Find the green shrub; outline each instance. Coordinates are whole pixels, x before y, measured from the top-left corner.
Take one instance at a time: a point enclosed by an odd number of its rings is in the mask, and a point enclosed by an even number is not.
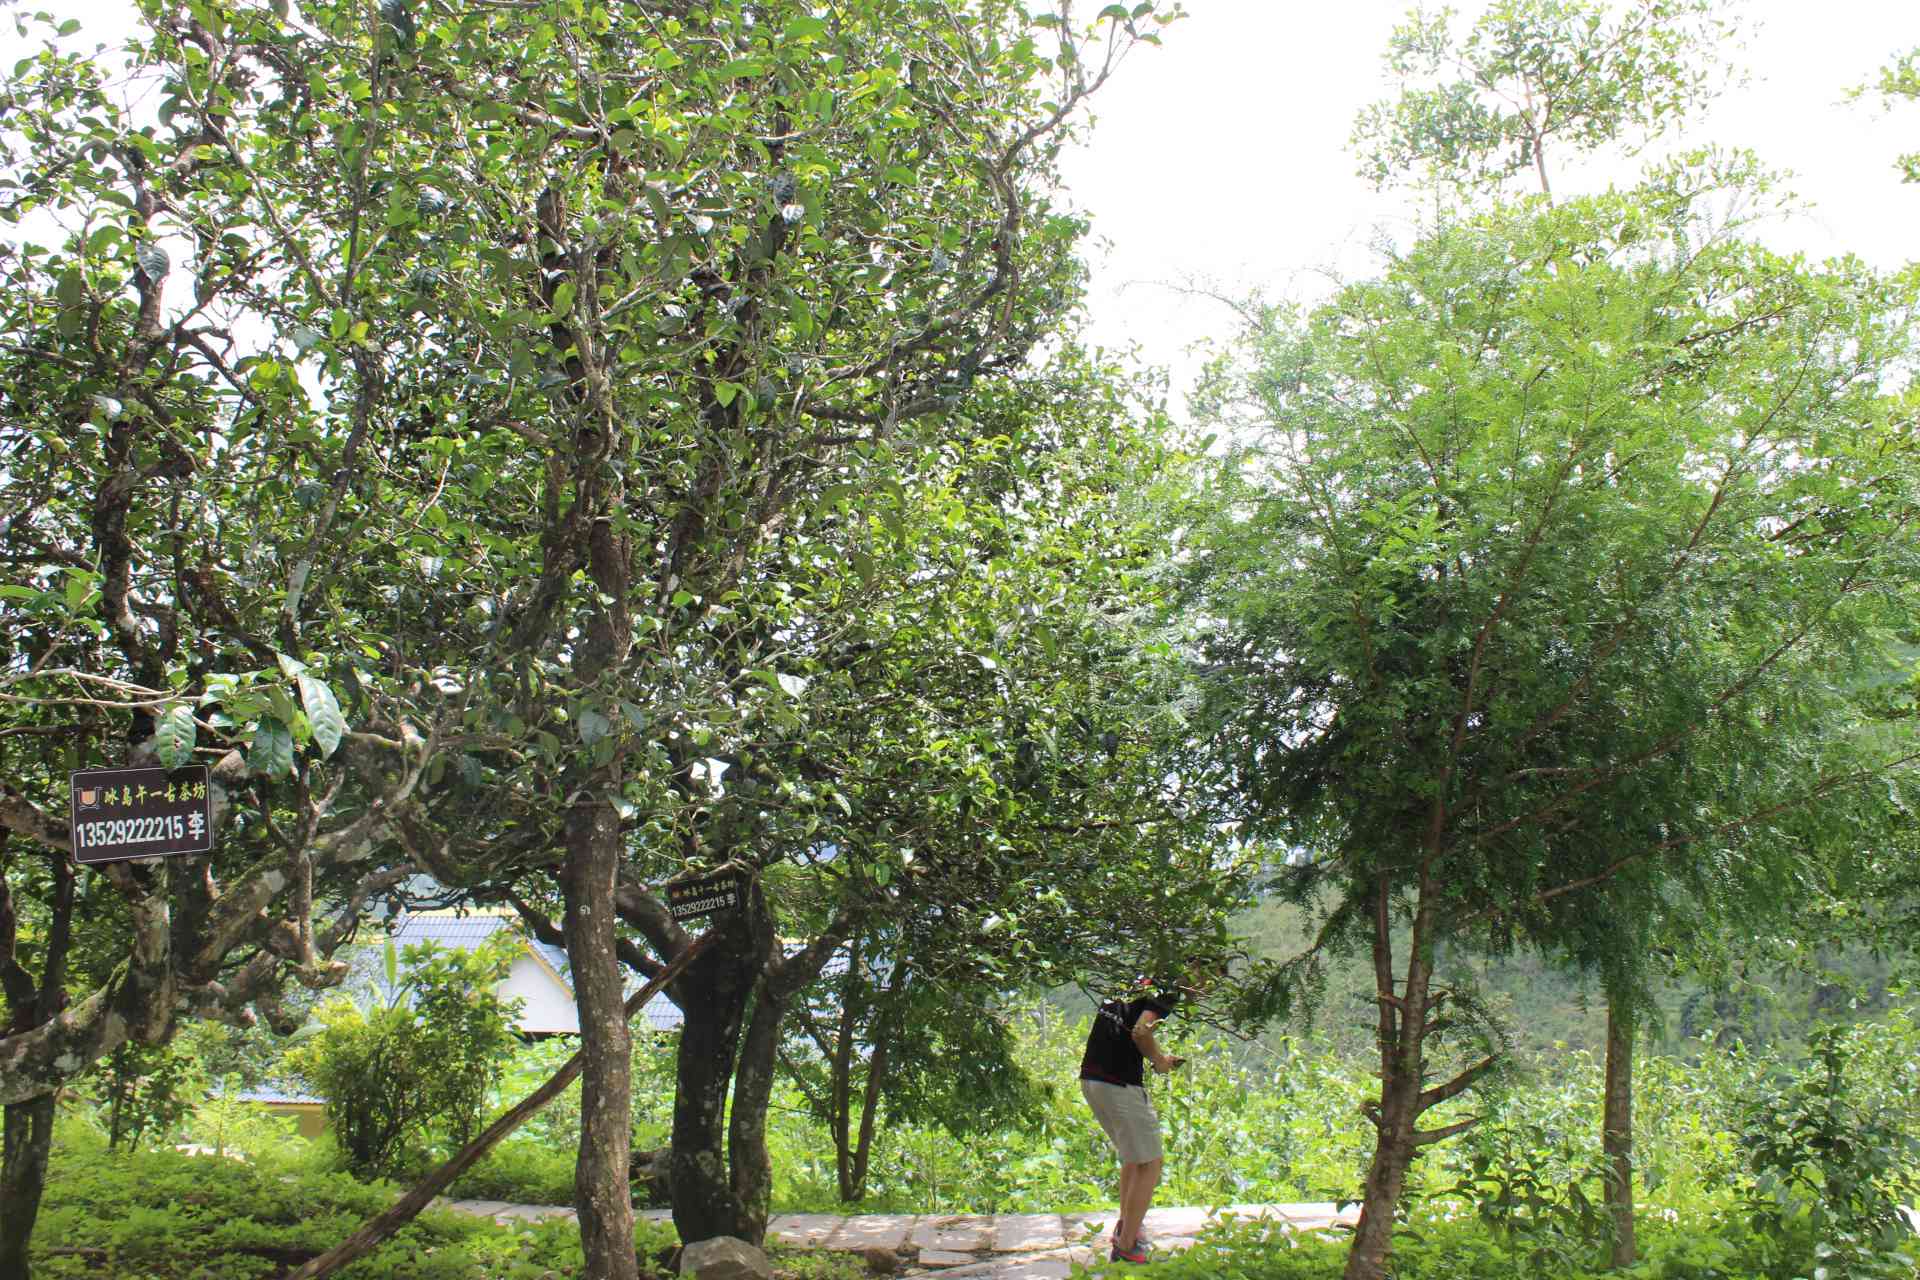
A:
[[[1749,1100],[1739,1138],[1753,1176],[1743,1196],[1761,1257],[1772,1272],[1785,1276],[1813,1267],[1835,1277],[1913,1276],[1920,1251],[1899,1206],[1920,1187],[1920,1140],[1873,1096],[1860,1097],[1863,1083],[1846,1069],[1858,1032],[1829,1027],[1809,1038],[1815,1059],[1798,1073],[1774,1083]]]
[[[384,1181],[363,1182],[343,1172],[257,1168],[240,1160],[146,1150],[104,1161],[101,1135],[68,1120],[57,1127],[48,1188],[31,1260],[36,1280],[110,1276],[117,1280],[267,1280],[336,1244],[370,1216],[390,1205],[402,1188]],[[578,1275],[583,1268],[577,1226],[570,1219],[507,1226],[453,1212],[428,1211],[365,1259],[338,1273],[343,1280],[535,1280]],[[676,1243],[670,1224],[641,1223],[635,1240],[642,1259],[651,1262]],[[658,1268],[643,1268],[642,1276],[657,1277]]]
[[[326,1100],[330,1130],[349,1168],[364,1175],[395,1173],[406,1165],[400,1147],[436,1133],[457,1147],[479,1132],[490,1096],[515,1045],[513,1021],[517,1008],[500,1003],[493,990],[508,971],[518,941],[505,932],[471,952],[425,944],[405,948],[406,973],[403,982],[391,942],[386,949],[389,1000],[361,1008],[343,997],[328,1001],[318,1009],[320,1031],[287,1054],[288,1067]]]
[[[100,1122],[108,1137],[109,1150],[117,1151],[168,1144],[180,1124],[206,1090],[206,1075],[192,1047],[182,1044],[143,1045],[128,1041],[110,1052],[92,1076]]]
[[[502,1143],[451,1185],[446,1194],[455,1199],[484,1199],[533,1204],[570,1204],[574,1197],[575,1149],[572,1144],[556,1149],[538,1142],[509,1140]]]

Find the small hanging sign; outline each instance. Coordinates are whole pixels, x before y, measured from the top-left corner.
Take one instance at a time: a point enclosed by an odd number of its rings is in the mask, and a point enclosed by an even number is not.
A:
[[[670,882],[665,887],[669,914],[675,921],[682,922],[698,919],[723,911],[738,910],[746,902],[747,880],[740,872],[728,871],[707,876]]]
[[[213,847],[212,801],[206,765],[177,768],[86,769],[70,773],[70,810],[74,861],[87,865],[137,858],[209,852]]]

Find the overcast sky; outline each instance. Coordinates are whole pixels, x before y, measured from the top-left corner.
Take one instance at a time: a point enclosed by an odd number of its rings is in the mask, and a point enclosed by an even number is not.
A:
[[[1388,92],[1380,57],[1389,31],[1409,7],[1403,0],[1308,4],[1284,0],[1186,0],[1190,17],[1168,30],[1163,48],[1140,50],[1098,96],[1092,144],[1067,161],[1068,187],[1111,246],[1095,259],[1094,333],[1106,343],[1137,342],[1149,361],[1174,368],[1176,393],[1195,369],[1185,344],[1231,331],[1230,315],[1217,303],[1184,298],[1171,286],[1193,277],[1233,294],[1252,286],[1304,301],[1326,289],[1328,266],[1351,275],[1369,269],[1368,243],[1376,227],[1403,233],[1408,227],[1396,198],[1377,196],[1356,174],[1346,141],[1357,110]],[[1850,251],[1887,268],[1920,259],[1920,186],[1902,186],[1892,164],[1897,153],[1920,150],[1920,102],[1889,115],[1874,101],[1845,102],[1846,88],[1867,81],[1898,52],[1920,46],[1920,0],[1749,0],[1738,8],[1750,30],[1746,49],[1730,51],[1754,78],[1686,131],[1688,143],[1752,147],[1771,165],[1794,172],[1794,190],[1817,206],[1811,216],[1766,233],[1778,246],[1821,256]],[[1466,13],[1480,10],[1479,0],[1454,0]],[[1556,181],[1556,195],[1575,188]]]
[[[1073,201],[1091,213],[1106,249],[1095,249],[1094,334],[1107,344],[1138,343],[1146,360],[1174,369],[1176,397],[1195,367],[1186,345],[1231,330],[1228,314],[1217,304],[1185,298],[1170,286],[1193,278],[1233,294],[1253,286],[1303,300],[1325,290],[1328,266],[1352,276],[1370,267],[1366,245],[1377,227],[1406,232],[1397,198],[1376,196],[1358,177],[1346,141],[1357,109],[1387,92],[1379,58],[1388,32],[1409,6],[1406,0],[1185,0],[1191,16],[1169,28],[1163,48],[1139,50],[1095,101],[1098,123],[1089,145],[1069,157],[1066,170]],[[1883,267],[1920,259],[1920,187],[1899,184],[1892,161],[1903,150],[1920,150],[1920,103],[1888,116],[1874,101],[1845,102],[1846,88],[1866,81],[1897,52],[1920,46],[1920,0],[1744,0],[1749,43],[1732,53],[1754,78],[1687,131],[1687,142],[1747,146],[1798,177],[1795,189],[1817,207],[1811,216],[1768,232],[1779,245],[1819,256],[1850,250]],[[29,0],[21,9],[51,9],[87,19],[89,36],[109,38],[125,30],[126,0]],[[0,7],[0,59],[17,55],[9,7]],[[1456,7],[1474,13],[1482,0],[1456,0]]]

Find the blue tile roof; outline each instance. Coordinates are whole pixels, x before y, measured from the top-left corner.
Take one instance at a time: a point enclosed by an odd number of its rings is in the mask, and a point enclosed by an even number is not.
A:
[[[324,1099],[302,1091],[292,1085],[264,1082],[257,1087],[237,1092],[234,1096],[238,1101],[267,1104],[301,1104],[324,1105]],[[223,1091],[216,1085],[214,1092],[219,1094]]]

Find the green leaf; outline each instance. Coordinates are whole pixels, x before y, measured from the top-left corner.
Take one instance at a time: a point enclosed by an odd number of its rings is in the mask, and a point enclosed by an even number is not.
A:
[[[714,396],[721,407],[728,407],[736,397],[742,388],[734,383],[722,380],[715,383]]]
[[[584,744],[591,746],[608,736],[611,729],[611,724],[607,717],[595,709],[585,708],[580,712],[575,725]]]
[[[275,653],[276,661],[279,668],[288,679],[295,679],[307,670],[307,666],[304,662],[283,653]]]
[[[293,770],[294,750],[290,731],[286,723],[275,717],[265,717],[258,722],[246,757],[249,770],[257,775],[277,779],[289,776]]]
[[[788,22],[782,33],[782,40],[789,42],[808,41],[828,33],[830,27],[826,20],[811,16],[798,16]]]
[[[168,768],[178,768],[191,762],[197,736],[197,729],[190,705],[182,703],[171,707],[160,717],[155,734],[156,755],[162,765]]]
[[[330,757],[337,748],[347,729],[346,722],[333,692],[324,681],[303,672],[297,678],[301,701],[313,732],[314,740],[323,757]]]

